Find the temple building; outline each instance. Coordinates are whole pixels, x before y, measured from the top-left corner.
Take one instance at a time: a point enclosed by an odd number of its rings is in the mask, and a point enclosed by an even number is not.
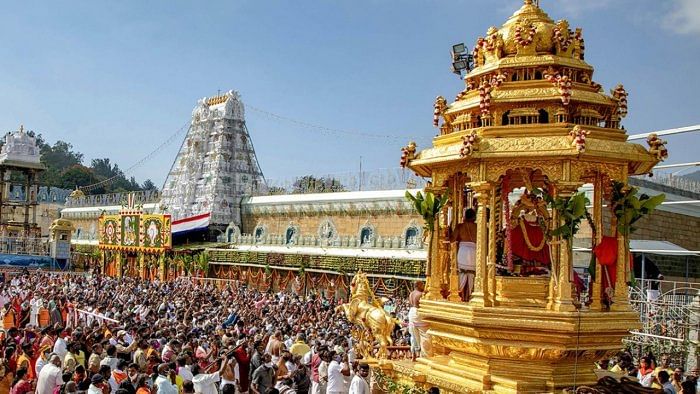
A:
[[[6,133],[0,153],[0,236],[4,240],[0,244],[0,251],[7,253],[32,254],[45,254],[46,248],[41,242],[41,228],[37,223],[38,174],[46,169],[40,161],[40,151],[36,144],[36,139],[25,132],[22,125],[17,132]]]
[[[229,224],[240,225],[241,221],[240,202],[242,197],[250,194],[264,186],[264,178],[256,157],[252,142],[245,123],[244,106],[239,94],[234,91],[229,91],[224,94],[199,100],[192,113],[191,125],[168,175],[162,191],[161,203],[172,216],[174,235],[208,228],[214,234],[222,232]]]

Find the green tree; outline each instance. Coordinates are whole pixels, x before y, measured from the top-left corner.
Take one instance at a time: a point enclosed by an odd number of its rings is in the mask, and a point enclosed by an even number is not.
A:
[[[307,175],[296,180],[293,185],[293,194],[317,193],[332,192],[341,192],[346,190],[344,186],[336,179],[331,177],[325,178],[324,177],[318,178],[312,175]]]
[[[40,147],[41,161],[47,168],[40,176],[40,183],[46,186],[63,187],[67,182],[63,179],[63,175],[66,170],[77,165],[82,166],[83,154],[78,152],[74,152],[71,144],[63,141],[57,141],[52,147],[48,144],[44,143],[42,138]],[[71,188],[76,186],[72,184]]]
[[[151,190],[156,191],[159,189],[158,188],[150,179],[146,179],[141,186],[142,190],[146,190],[149,191]]]
[[[92,171],[88,168],[84,166],[77,164],[79,165],[74,165],[69,168],[61,174],[61,183],[59,187],[65,188],[67,189],[74,188],[77,186],[85,186],[93,184],[97,182],[97,180],[94,175]]]

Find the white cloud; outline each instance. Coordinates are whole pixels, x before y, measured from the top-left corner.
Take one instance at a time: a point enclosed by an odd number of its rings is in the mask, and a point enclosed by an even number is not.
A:
[[[665,15],[662,21],[664,27],[679,34],[700,34],[700,1],[696,0],[674,0],[670,12]]]

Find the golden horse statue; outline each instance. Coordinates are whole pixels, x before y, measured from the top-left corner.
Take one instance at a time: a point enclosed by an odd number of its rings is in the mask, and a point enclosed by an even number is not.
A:
[[[365,274],[359,271],[353,278],[350,287],[351,294],[349,302],[336,307],[339,311],[342,307],[342,310],[349,321],[362,329],[356,331],[362,334],[357,340],[361,343],[365,342],[364,337],[364,332],[369,331],[379,346],[378,358],[387,358],[387,347],[392,345],[391,333],[394,327],[394,319],[384,310],[382,302],[374,295],[367,278]],[[362,354],[366,358],[371,358],[371,352],[368,348],[367,354]],[[364,346],[370,348],[372,346]]]

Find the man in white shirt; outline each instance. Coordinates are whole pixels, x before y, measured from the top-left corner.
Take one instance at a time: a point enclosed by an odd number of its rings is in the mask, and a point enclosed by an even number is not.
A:
[[[349,394],[371,394],[369,383],[368,385],[369,365],[362,363],[359,367],[357,373],[353,378],[350,385]]]
[[[328,364],[328,375],[327,394],[342,394],[347,393],[347,388],[345,387],[344,376],[350,376],[350,370],[347,361],[347,355],[342,355],[335,354],[332,361]]]
[[[182,377],[183,381],[192,381],[194,376],[187,365],[187,358],[185,357],[179,357],[177,360],[178,372],[178,376]]]
[[[50,363],[42,368],[37,380],[36,394],[53,394],[56,387],[60,387],[63,383],[61,365],[61,358],[57,355],[52,355],[50,359]]]
[[[192,372],[194,376],[192,380],[196,394],[218,394],[218,390],[215,384],[220,381],[220,376],[229,360],[225,354],[220,363],[220,367],[218,371],[210,374],[204,373],[207,371],[201,371],[198,364],[194,364]]]
[[[67,343],[65,339],[67,332],[63,329],[61,329],[56,340],[54,345],[53,352],[60,357],[62,363],[68,351],[67,347]]]
[[[179,390],[175,383],[175,378],[174,371],[170,371],[168,364],[163,363],[158,366],[158,376],[154,383],[157,388],[157,392],[160,394],[178,394]]]

